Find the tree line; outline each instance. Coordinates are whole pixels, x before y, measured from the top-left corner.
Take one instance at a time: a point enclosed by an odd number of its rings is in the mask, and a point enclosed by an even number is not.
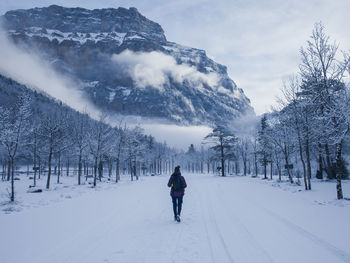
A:
[[[282,153],[287,167],[293,153],[297,155],[302,167],[302,172],[306,191],[311,189],[312,164],[313,160],[317,165],[315,176],[322,180],[326,174],[328,179],[336,179],[337,198],[342,200],[343,194],[341,180],[348,177],[348,173],[343,155],[344,149],[347,145],[350,128],[350,87],[347,81],[350,71],[350,57],[348,52],[339,51],[339,46],[336,42],[332,42],[330,37],[325,33],[325,29],[322,23],[316,23],[306,46],[300,49],[301,59],[298,73],[285,81],[282,90],[283,96],[279,101],[280,109],[275,109],[266,122],[266,126],[261,131],[261,137],[267,149],[272,149],[278,146]],[[271,155],[271,151],[267,154]]]
[[[340,51],[337,43],[332,41],[326,33],[322,23],[316,23],[312,34],[305,47],[300,48],[301,60],[298,73],[284,81],[282,89],[282,97],[278,99],[278,106],[269,113],[263,115],[256,127],[255,132],[241,136],[236,136],[232,129],[218,125],[206,136],[205,141],[213,144],[211,148],[214,157],[220,162],[219,167],[222,176],[225,176],[225,168],[233,162],[234,166],[243,167],[243,174],[247,175],[247,167],[256,177],[260,171],[266,180],[269,169],[271,180],[274,173],[278,175],[280,181],[282,176],[286,174],[291,184],[301,176],[306,190],[311,190],[311,179],[313,175],[319,179],[327,178],[336,180],[337,199],[343,199],[342,179],[348,178],[348,172],[343,154],[349,149],[350,114],[350,88],[348,80],[350,73],[350,58],[349,53]],[[238,165],[237,160],[242,163]]]
[[[10,201],[15,201],[16,164],[21,165],[26,164],[32,167],[32,187],[37,186],[37,180],[45,176],[47,190],[51,186],[53,173],[58,184],[64,172],[68,177],[73,171],[77,176],[77,184],[82,185],[82,181],[92,177],[93,188],[105,177],[118,183],[121,174],[129,174],[131,180],[138,179],[141,174],[160,174],[166,171],[171,171],[175,165],[175,151],[163,143],[159,143],[150,135],[145,135],[142,129],[138,126],[131,128],[121,121],[112,127],[109,123],[107,114],[101,114],[97,120],[91,118],[86,114],[80,113],[59,102],[47,98],[43,95],[28,89],[22,89],[8,104],[4,103],[0,108],[0,159],[2,163],[2,180],[11,181]],[[13,80],[6,80],[12,85]],[[17,83],[16,88],[20,88]]]
[[[350,108],[350,100],[349,85],[346,81],[350,73],[350,57],[348,53],[339,51],[337,43],[333,43],[321,23],[317,23],[305,47],[300,48],[301,61],[299,67],[299,72],[284,81],[282,89],[283,96],[278,99],[278,107],[260,117],[249,130],[236,125],[214,125],[213,131],[205,137],[200,149],[195,149],[194,145],[190,145],[187,151],[178,151],[158,142],[150,135],[145,135],[140,127],[128,128],[121,122],[113,127],[108,124],[108,115],[101,115],[98,120],[91,119],[87,114],[79,113],[60,103],[55,102],[37,103],[39,94],[22,92],[15,101],[0,108],[0,155],[3,165],[3,180],[11,180],[11,200],[14,200],[14,183],[15,161],[33,164],[33,186],[43,173],[46,177],[46,188],[50,188],[51,174],[55,173],[58,184],[65,165],[65,171],[68,176],[71,168],[77,170],[77,183],[81,185],[83,178],[92,177],[94,188],[104,176],[104,170],[109,180],[119,181],[121,173],[130,175],[131,180],[142,174],[152,174],[171,173],[176,164],[180,164],[184,171],[195,173],[215,173],[225,176],[229,174],[251,175],[255,177],[262,173],[265,180],[277,174],[279,181],[285,175],[291,183],[300,183],[301,177],[306,190],[311,190],[311,177],[336,179],[337,198],[342,199],[343,195],[341,180],[349,177],[344,154],[349,152]]]

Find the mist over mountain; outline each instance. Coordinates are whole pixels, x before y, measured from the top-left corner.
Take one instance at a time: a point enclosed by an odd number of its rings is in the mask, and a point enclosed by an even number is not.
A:
[[[124,115],[132,115],[162,119],[179,124],[194,125],[220,123],[226,123],[247,114],[255,114],[245,93],[228,76],[226,67],[207,57],[205,51],[180,45],[176,43],[167,41],[163,30],[160,25],[142,16],[136,8],[100,9],[91,10],[80,8],[66,8],[54,5],[48,7],[9,11],[2,18],[2,23],[8,35],[16,44],[40,54],[43,59],[50,62],[54,69],[77,82],[86,96],[99,108]]]

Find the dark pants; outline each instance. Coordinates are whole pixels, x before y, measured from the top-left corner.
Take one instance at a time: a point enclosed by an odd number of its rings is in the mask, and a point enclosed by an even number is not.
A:
[[[183,199],[183,196],[179,196],[179,197],[172,196],[172,197],[173,208],[174,216],[182,214],[181,213]]]

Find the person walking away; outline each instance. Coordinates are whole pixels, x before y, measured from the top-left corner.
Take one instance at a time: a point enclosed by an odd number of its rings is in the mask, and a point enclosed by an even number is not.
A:
[[[174,172],[171,176],[168,183],[168,187],[172,187],[171,188],[170,194],[172,198],[174,217],[174,221],[175,219],[178,223],[182,220],[180,218],[182,207],[184,193],[187,186],[185,179],[181,174],[180,170],[180,166],[176,166]]]

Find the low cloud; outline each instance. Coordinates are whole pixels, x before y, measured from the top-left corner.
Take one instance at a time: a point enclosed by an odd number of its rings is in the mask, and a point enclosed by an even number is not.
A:
[[[138,126],[142,128],[145,134],[149,134],[155,137],[156,140],[161,143],[166,142],[168,146],[175,148],[179,150],[188,150],[188,147],[193,143],[196,149],[200,149],[204,137],[209,134],[212,130],[212,128],[204,125],[190,126],[181,125],[175,124],[168,120],[160,118],[143,117],[139,116],[131,115],[128,116],[124,115],[115,114],[110,116],[109,116],[108,120],[112,125],[117,126],[123,126],[124,124],[128,127],[132,128]]]
[[[163,86],[169,83],[169,77],[178,83],[182,83],[186,81],[196,86],[200,86],[205,83],[211,87],[215,87],[218,86],[219,78],[218,74],[212,72],[207,74],[200,72],[193,66],[185,64],[177,64],[176,60],[172,56],[159,52],[154,51],[150,52],[135,52],[128,50],[126,50],[121,53],[112,55],[112,60],[118,65],[124,69],[126,74],[128,74],[133,80],[136,86],[143,88],[150,86],[163,92]]]
[[[166,141],[168,146],[173,147],[177,149],[187,150],[191,144],[195,145],[196,149],[200,149],[203,140],[205,136],[209,134],[213,130],[206,126],[183,126],[168,124],[144,124],[140,127],[142,127],[146,133],[151,134],[158,140],[156,141],[162,142]]]
[[[16,45],[9,40],[4,30],[0,28],[0,74],[1,74],[29,87],[46,93],[54,98],[59,100],[71,107],[80,112],[87,112],[91,117],[96,118],[99,116],[99,112],[84,96],[81,90],[79,90],[80,86],[78,83],[70,79],[55,71],[49,62],[44,60],[37,54],[24,49]]]
[[[245,114],[235,119],[229,126],[230,129],[237,137],[242,138],[248,138],[254,136],[255,136],[259,124],[260,118],[260,116],[256,116],[255,114]]]

